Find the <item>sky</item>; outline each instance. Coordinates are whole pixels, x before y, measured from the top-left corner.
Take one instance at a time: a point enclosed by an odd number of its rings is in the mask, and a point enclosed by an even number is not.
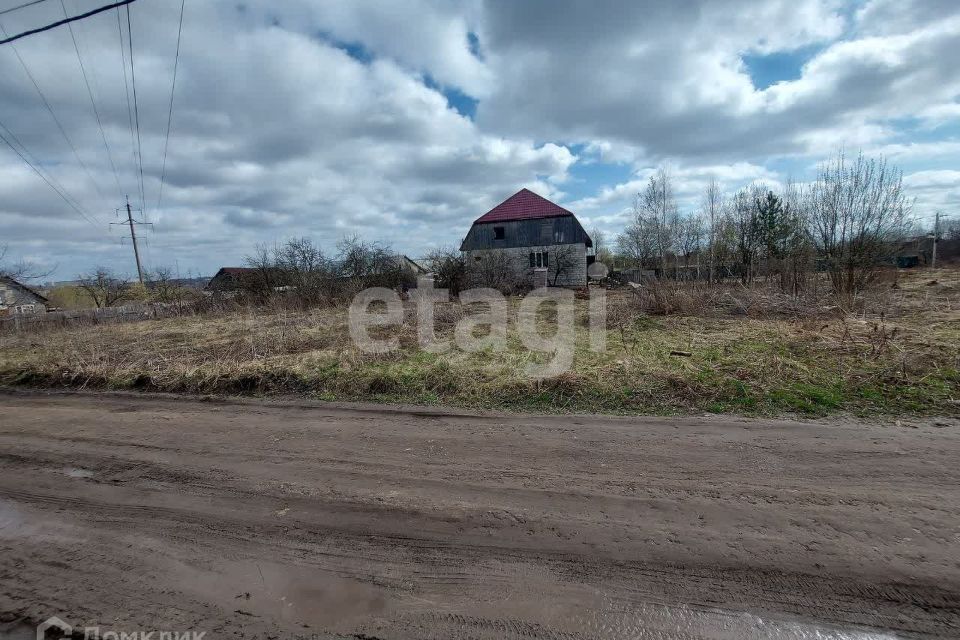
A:
[[[117,225],[126,194],[138,218],[153,224],[138,229],[146,268],[171,267],[183,276],[210,275],[221,266],[240,266],[256,246],[306,236],[332,254],[339,239],[351,236],[384,243],[415,258],[437,247],[458,246],[473,220],[524,186],[574,211],[587,229],[598,228],[611,239],[627,225],[634,196],[660,165],[669,169],[683,212],[694,212],[710,178],[728,192],[760,181],[772,187],[811,178],[818,163],[843,149],[886,158],[900,168],[917,217],[927,222],[937,209],[960,218],[960,4],[955,0],[766,0],[615,1],[287,0],[281,2],[186,0],[168,144],[167,129],[181,4],[172,0],[139,0],[130,6],[137,109],[129,109],[120,38],[127,39],[126,13],[109,12],[53,30],[0,46],[0,132],[81,210],[74,209],[0,140],[0,246],[8,245],[8,259],[24,259],[51,271],[50,280],[68,280],[101,264],[128,276],[136,274],[127,228]],[[50,0],[0,16],[3,29],[11,35],[108,4],[103,0]],[[23,1],[0,0],[0,12]],[[136,153],[138,120],[142,179]]]

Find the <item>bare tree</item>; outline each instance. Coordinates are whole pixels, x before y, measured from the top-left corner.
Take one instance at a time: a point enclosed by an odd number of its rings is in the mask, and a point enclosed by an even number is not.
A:
[[[117,277],[110,269],[100,266],[90,273],[80,277],[79,285],[90,297],[97,308],[110,307],[126,299],[131,295],[129,283]]]
[[[163,303],[171,303],[175,301],[178,285],[174,278],[172,268],[160,266],[147,274],[146,287],[155,301]]]
[[[563,276],[568,276],[574,273],[578,270],[585,270],[586,266],[584,258],[577,249],[577,246],[572,244],[557,245],[550,253],[550,264],[549,269],[553,271],[553,277],[552,286],[557,286]]]
[[[442,247],[433,250],[426,255],[425,260],[427,268],[434,274],[435,284],[438,288],[446,289],[453,295],[457,295],[465,288],[466,280],[466,264],[460,251],[453,247]]]
[[[589,234],[593,244],[594,253],[596,261],[604,264],[609,267],[613,267],[613,254],[607,242],[607,234],[595,226]]]
[[[884,158],[865,158],[861,152],[851,163],[841,151],[837,156],[819,167],[817,178],[807,192],[807,201],[813,238],[819,251],[825,262],[834,290],[840,294],[850,297],[862,290],[875,276],[882,260],[890,254],[894,239],[902,237],[911,208],[902,189],[902,171],[889,165]]]
[[[7,277],[17,280],[32,280],[45,277],[52,273],[53,269],[44,270],[29,262],[22,260],[12,263],[5,260],[8,253],[8,245],[0,245],[0,277]]]
[[[637,196],[634,207],[635,219],[637,224],[644,227],[649,234],[661,266],[662,276],[666,276],[668,269],[668,256],[674,250],[679,219],[678,209],[670,176],[662,166],[650,179],[644,191]]]
[[[330,294],[333,279],[334,265],[310,239],[303,237],[290,240],[274,250],[273,268],[283,274],[283,281],[293,296],[305,305],[316,304]]]
[[[739,259],[740,275],[743,282],[747,284],[752,282],[757,266],[758,256],[762,241],[761,229],[755,202],[762,188],[756,185],[752,190],[743,189],[737,192],[731,201],[730,212],[732,225],[736,240],[736,251]]]
[[[699,264],[699,256],[703,241],[704,229],[704,219],[699,215],[691,215],[684,218],[681,218],[677,227],[677,246],[684,259],[684,265],[685,269],[689,270],[690,262],[691,257],[696,254],[698,257],[696,277],[699,279],[700,275]]]
[[[711,178],[704,193],[702,208],[707,225],[708,259],[708,282],[713,283],[715,279],[716,239],[718,219],[721,217],[723,209],[723,196],[716,178]]]
[[[182,313],[184,303],[196,294],[177,278],[173,269],[169,267],[161,266],[147,273],[146,286],[152,300],[166,304],[175,304]]]
[[[263,302],[270,298],[278,287],[282,286],[282,275],[275,266],[275,259],[276,247],[272,248],[264,244],[257,244],[254,249],[254,253],[245,257],[244,261],[251,271],[240,276],[239,288],[246,297],[258,302]]]
[[[960,220],[954,220],[947,224],[942,232],[945,239],[952,240],[960,240]]]
[[[713,233],[712,252],[714,268],[714,280],[719,281],[734,274],[733,266],[737,261],[737,227],[734,219],[732,202],[727,199],[721,211],[721,215],[715,220],[715,228]]]
[[[617,238],[617,247],[619,254],[634,266],[646,269],[653,269],[657,263],[657,257],[652,227],[647,218],[636,214],[633,222]]]
[[[467,284],[471,287],[490,287],[506,293],[512,293],[516,289],[517,273],[523,273],[523,268],[518,261],[506,252],[492,251],[475,256],[466,263]]]
[[[401,256],[394,252],[391,247],[376,242],[367,243],[355,236],[343,239],[336,245],[339,252],[336,263],[336,270],[340,277],[354,286],[366,287],[379,286],[391,288],[415,286],[415,276],[403,266]]]

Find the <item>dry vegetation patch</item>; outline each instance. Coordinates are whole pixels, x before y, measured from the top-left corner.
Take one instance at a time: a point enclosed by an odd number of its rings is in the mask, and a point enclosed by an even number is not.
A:
[[[350,339],[344,307],[297,311],[244,309],[236,312],[0,334],[0,383],[13,384],[236,394],[306,394],[326,399],[371,400],[436,403],[543,411],[805,413],[960,414],[960,285],[957,271],[913,273],[878,285],[849,309],[833,303],[826,293],[811,292],[797,299],[760,286],[671,284],[658,288],[612,291],[608,293],[607,348],[600,354],[588,350],[586,301],[578,300],[577,347],[573,369],[551,379],[533,380],[523,374],[527,363],[543,361],[544,355],[524,349],[511,325],[506,349],[499,351],[429,353],[418,348],[410,308],[406,325],[390,331],[400,339],[400,350],[378,356],[357,351]],[[453,302],[436,308],[437,334],[447,338],[467,310]]]

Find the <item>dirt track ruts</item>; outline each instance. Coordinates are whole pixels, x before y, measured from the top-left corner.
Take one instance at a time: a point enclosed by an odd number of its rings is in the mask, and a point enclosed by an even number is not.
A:
[[[903,635],[960,636],[960,429],[955,423],[905,425],[846,422],[813,423],[727,418],[611,418],[588,416],[514,416],[302,404],[201,401],[170,397],[4,392],[0,394],[0,611],[31,623],[56,614],[82,628],[208,630],[207,637],[291,637],[325,633],[390,638],[770,637],[821,631],[854,638],[867,627]]]

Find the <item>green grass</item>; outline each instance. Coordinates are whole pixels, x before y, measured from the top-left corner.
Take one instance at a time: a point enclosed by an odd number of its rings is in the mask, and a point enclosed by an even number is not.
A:
[[[0,383],[10,385],[144,390],[210,394],[274,395],[293,394],[328,400],[358,400],[475,407],[538,412],[594,412],[628,414],[732,413],[754,415],[960,415],[960,312],[947,309],[934,317],[923,311],[907,311],[894,320],[832,317],[802,320],[713,316],[632,316],[607,332],[607,350],[597,354],[588,349],[587,327],[579,324],[573,369],[553,378],[538,380],[525,376],[524,367],[532,362],[543,362],[548,356],[526,351],[512,330],[503,351],[429,353],[418,348],[412,329],[400,333],[401,350],[385,355],[362,354],[351,346],[342,309],[300,313],[244,313],[53,330],[37,334],[0,334]],[[670,355],[676,349],[690,356]]]

